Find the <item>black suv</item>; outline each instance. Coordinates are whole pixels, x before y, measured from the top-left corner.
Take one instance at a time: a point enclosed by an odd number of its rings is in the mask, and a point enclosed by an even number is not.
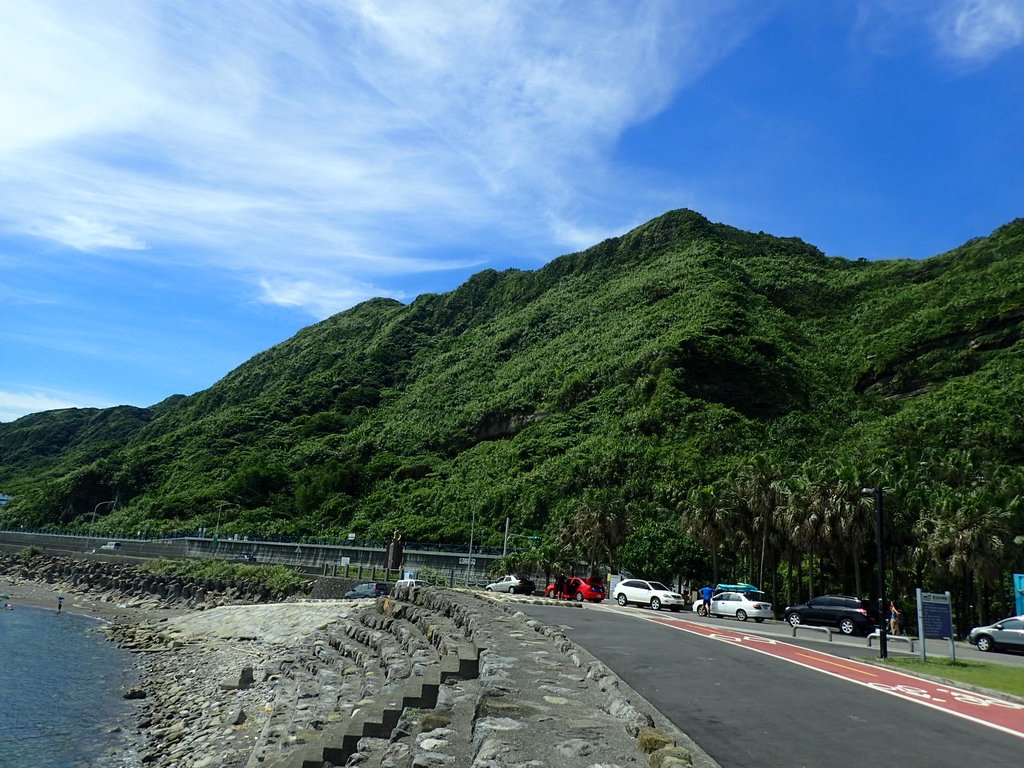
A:
[[[393,586],[390,582],[368,582],[357,584],[355,587],[344,594],[345,598],[353,599],[358,598],[374,598],[389,594]]]
[[[860,634],[869,634],[878,624],[878,612],[870,602],[855,597],[839,595],[824,595],[812,598],[806,603],[786,608],[783,614],[784,620],[793,626],[803,624],[836,627],[845,635]]]

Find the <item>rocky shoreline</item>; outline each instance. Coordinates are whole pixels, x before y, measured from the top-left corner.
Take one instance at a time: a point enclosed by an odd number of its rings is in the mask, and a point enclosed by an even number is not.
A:
[[[716,764],[599,662],[556,629],[530,619],[516,609],[520,598],[430,588],[407,590],[393,598],[358,601],[291,599],[284,602],[253,602],[233,585],[221,592],[207,589],[197,604],[195,590],[144,594],[123,589],[132,580],[108,581],[102,591],[96,577],[75,583],[56,578],[69,564],[39,563],[32,569],[0,557],[0,572],[23,583],[47,584],[100,609],[112,623],[104,629],[109,638],[135,655],[138,685],[124,694],[138,700],[137,720],[123,731],[124,746],[108,754],[97,766],[180,768],[279,768],[360,765],[370,768],[425,768],[432,766],[592,768],[649,764],[658,768]]]

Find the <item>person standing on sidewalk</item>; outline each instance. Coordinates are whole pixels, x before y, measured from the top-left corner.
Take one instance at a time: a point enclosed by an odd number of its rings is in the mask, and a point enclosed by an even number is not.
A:
[[[714,590],[709,586],[705,586],[700,589],[704,611],[703,615],[706,616],[710,615],[711,601]]]
[[[554,598],[557,600],[564,598],[564,592],[566,579],[565,575],[560,573],[555,580]]]
[[[890,603],[889,634],[894,635],[898,635],[901,633],[902,613],[898,602],[893,599]]]

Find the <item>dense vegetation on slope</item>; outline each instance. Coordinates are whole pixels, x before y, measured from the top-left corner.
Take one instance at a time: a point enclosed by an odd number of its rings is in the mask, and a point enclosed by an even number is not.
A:
[[[389,300],[372,300],[309,328],[242,365],[208,390],[149,409],[48,412],[0,425],[0,489],[17,497],[0,514],[6,524],[86,526],[97,511],[104,529],[155,531],[213,526],[221,516],[221,531],[387,538],[394,528],[413,541],[466,541],[474,523],[478,542],[500,545],[506,517],[516,530],[583,546],[573,527],[602,532],[586,556],[611,558],[649,573],[768,578],[818,591],[823,584],[867,591],[860,572],[870,564],[871,515],[860,488],[885,483],[902,579],[966,580],[984,559],[981,587],[997,591],[1008,569],[1022,567],[1021,467],[1024,455],[1024,220],[929,260],[873,262],[829,258],[800,240],[748,233],[710,222],[692,211],[673,211],[628,233],[531,271],[481,272],[449,294],[421,296],[408,306]],[[953,535],[965,525],[982,537],[969,545]],[[969,505],[978,519],[957,519]]]

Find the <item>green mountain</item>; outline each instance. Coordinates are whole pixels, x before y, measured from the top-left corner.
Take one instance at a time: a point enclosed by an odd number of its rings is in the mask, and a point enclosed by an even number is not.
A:
[[[153,407],[46,412],[0,425],[0,489],[17,497],[0,511],[0,524],[82,526],[97,512],[106,529],[161,531],[214,526],[220,512],[221,530],[386,537],[396,528],[410,541],[464,541],[475,524],[477,541],[498,545],[507,516],[515,531],[551,532],[588,508],[623,509],[627,551],[675,526],[691,489],[727,482],[758,456],[769,456],[777,483],[815,466],[851,465],[865,484],[890,482],[894,468],[936,467],[953,455],[988,474],[1024,463],[1024,219],[930,259],[868,262],[827,257],[801,240],[744,232],[681,209],[535,271],[482,271],[448,294],[421,296],[408,305],[378,298],[309,327],[245,363],[207,390]],[[737,525],[752,542],[757,522]],[[904,522],[909,537],[921,513]]]

